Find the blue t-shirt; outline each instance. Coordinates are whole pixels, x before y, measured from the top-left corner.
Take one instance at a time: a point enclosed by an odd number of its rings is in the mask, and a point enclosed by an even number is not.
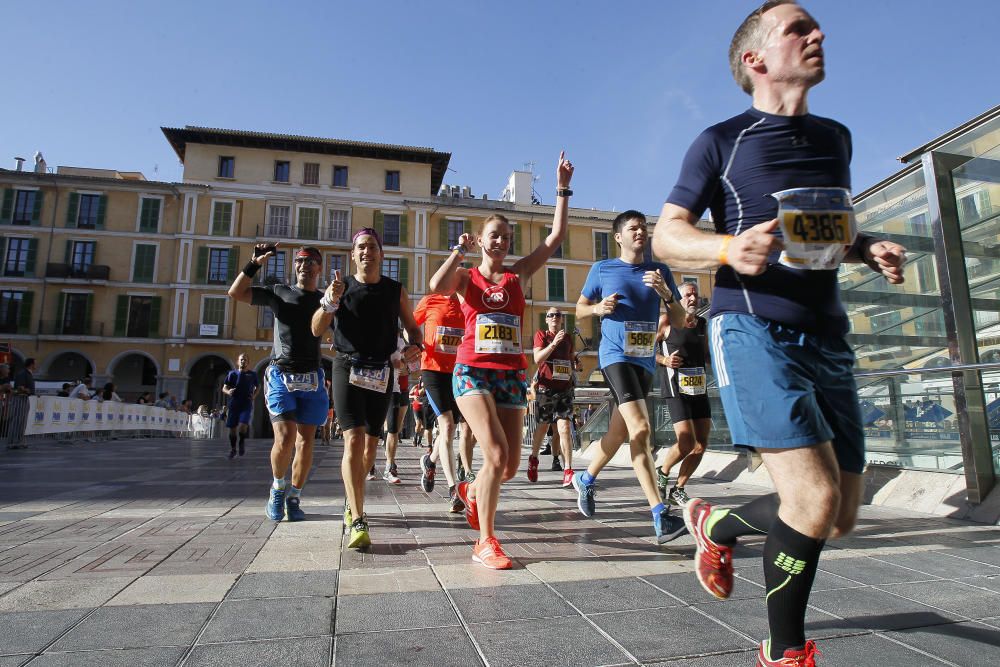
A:
[[[228,387],[235,387],[235,390],[231,397],[231,402],[236,404],[241,403],[248,403],[259,383],[258,377],[255,371],[244,371],[232,370],[227,374],[224,384]]]
[[[779,204],[770,194],[786,189],[801,187],[850,187],[851,136],[846,127],[835,121],[808,114],[803,116],[777,116],[752,109],[706,130],[693,142],[683,161],[680,177],[666,200],[699,216],[709,208],[717,233],[736,235],[755,225],[775,218]],[[718,268],[710,315],[727,312],[749,313],[808,332],[841,335],[848,331],[848,320],[840,300],[836,270],[804,270],[779,265],[777,252],[765,272],[758,276],[738,275],[729,265]]]
[[[670,270],[666,265],[658,262],[645,262],[638,264],[630,264],[617,258],[600,261],[592,266],[582,290],[582,295],[592,301],[597,302],[616,292],[620,297],[614,312],[601,318],[601,339],[599,349],[599,364],[602,369],[614,363],[626,362],[638,365],[652,372],[655,370],[655,353],[654,342],[660,310],[661,297],[642,281],[643,273],[652,270],[659,270],[676,299],[678,292]]]

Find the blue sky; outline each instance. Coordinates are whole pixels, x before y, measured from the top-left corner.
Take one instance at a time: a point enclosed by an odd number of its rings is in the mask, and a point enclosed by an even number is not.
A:
[[[49,164],[140,170],[153,180],[181,180],[182,168],[158,127],[186,124],[428,146],[454,154],[446,181],[497,197],[512,170],[534,160],[543,202],[553,203],[555,160],[563,147],[576,165],[574,206],[658,213],[690,141],[706,126],[744,110],[750,103],[730,77],[725,54],[734,29],[756,3],[733,0],[524,2],[520,0],[443,2],[385,0],[381,2],[192,2],[57,2],[6,2],[0,33],[5,52],[5,96],[0,108],[0,166],[12,169],[15,154],[28,158],[41,148]],[[861,191],[900,168],[894,158],[999,103],[995,43],[1000,11],[998,0],[819,0],[805,4],[826,31],[827,80],[811,93],[811,111],[843,121],[854,132],[854,191]]]

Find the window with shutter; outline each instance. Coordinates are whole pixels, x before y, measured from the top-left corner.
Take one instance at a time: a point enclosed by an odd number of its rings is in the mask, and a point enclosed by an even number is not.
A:
[[[400,232],[401,230],[400,214],[382,214],[383,229],[382,236],[383,245],[388,246],[399,246],[401,238]]]
[[[290,207],[282,205],[273,205],[269,208],[268,221],[265,227],[265,236],[270,237],[290,237]]]
[[[15,225],[31,225],[33,221],[36,205],[36,201],[42,193],[35,191],[16,190],[11,221]]]
[[[385,191],[400,192],[400,172],[397,170],[387,170],[385,173]]]
[[[219,159],[218,170],[217,174],[219,178],[226,178],[230,179],[234,178],[235,166],[235,157],[231,156],[220,156]]]
[[[94,229],[98,226],[99,212],[101,196],[90,194],[81,194],[79,197],[79,204],[76,222],[77,227],[83,229]]]
[[[565,301],[565,291],[564,270],[560,268],[547,267],[547,272],[548,300],[553,301]]]
[[[5,333],[20,333],[22,317],[23,303],[25,293],[20,291],[9,291],[5,290],[0,292],[0,332]]]
[[[383,261],[383,267],[382,272],[385,276],[398,281],[400,280],[400,259],[396,258],[385,258]]]
[[[206,282],[210,284],[226,284],[228,281],[230,258],[230,249],[226,248],[208,248]]]
[[[314,240],[318,239],[318,229],[319,225],[320,209],[303,207],[298,209],[298,223],[297,238],[304,240]]]
[[[348,187],[348,166],[333,166],[333,173],[332,186],[344,188]]]
[[[147,198],[141,198],[140,212],[139,232],[154,233],[158,232],[159,224],[161,199]]]
[[[319,185],[319,163],[304,163],[303,168],[303,185]]]
[[[215,202],[213,206],[211,228],[211,235],[227,236],[231,235],[232,226],[233,206],[233,202]]]
[[[134,254],[133,275],[132,282],[151,283],[155,281],[155,263],[157,246],[153,244],[136,244]]]
[[[275,161],[274,168],[274,182],[288,183],[290,174],[290,161]]]
[[[28,259],[29,249],[32,239],[27,238],[7,237],[6,249],[3,268],[3,275],[13,277],[24,277],[28,269]]]

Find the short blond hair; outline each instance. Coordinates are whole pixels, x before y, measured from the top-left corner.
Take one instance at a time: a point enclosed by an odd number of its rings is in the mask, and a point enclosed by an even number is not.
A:
[[[745,70],[742,63],[742,54],[749,50],[760,48],[766,35],[762,31],[761,18],[764,13],[778,6],[790,4],[799,4],[794,0],[768,0],[748,15],[740,25],[732,38],[729,50],[729,60],[732,73],[736,81],[746,93],[752,95],[754,89],[752,80]]]

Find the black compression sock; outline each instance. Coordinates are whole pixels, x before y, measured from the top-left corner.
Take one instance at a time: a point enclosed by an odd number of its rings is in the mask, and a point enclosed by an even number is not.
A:
[[[240,447],[243,447],[247,436],[243,433],[242,432],[239,436],[239,443]]]
[[[800,648],[805,644],[804,621],[808,600],[825,540],[818,540],[802,534],[787,525],[779,518],[775,518],[765,543],[763,562],[767,595],[766,599],[770,632],[770,659],[780,659],[787,648]]]
[[[707,527],[709,537],[716,543],[729,545],[734,544],[738,536],[752,534],[766,534],[772,524],[776,519],[780,500],[775,492],[758,498],[737,508],[730,510],[716,510],[709,519]]]
[[[229,438],[231,446],[232,449],[235,450],[237,445],[237,439],[236,435],[232,434],[230,434]]]

